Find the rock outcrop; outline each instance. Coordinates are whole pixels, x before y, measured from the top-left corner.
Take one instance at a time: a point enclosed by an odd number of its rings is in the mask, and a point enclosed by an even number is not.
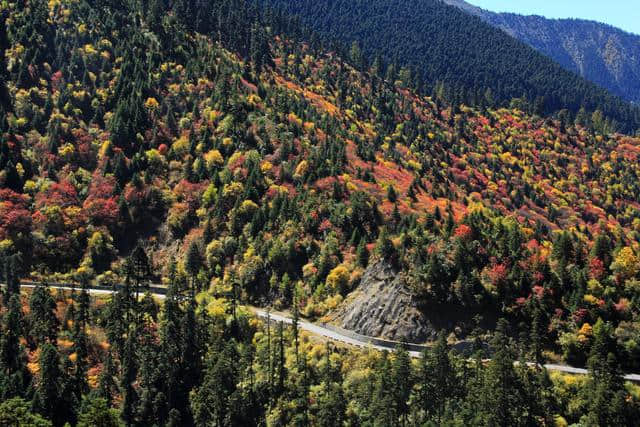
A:
[[[388,263],[379,262],[369,266],[363,275],[360,286],[345,300],[332,317],[335,322],[341,327],[364,335],[392,340],[416,343],[421,343],[434,339],[436,334],[433,326],[419,309],[416,302],[401,276]]]

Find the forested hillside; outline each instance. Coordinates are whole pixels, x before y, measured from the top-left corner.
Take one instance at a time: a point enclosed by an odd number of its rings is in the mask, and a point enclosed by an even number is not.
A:
[[[453,422],[463,425],[547,425],[559,422],[625,426],[637,418],[639,390],[619,377],[621,370],[640,370],[639,242],[640,238],[639,139],[608,132],[610,125],[600,112],[543,119],[513,108],[473,108],[416,93],[406,73],[366,65],[359,55],[346,61],[280,12],[257,10],[241,0],[129,3],[75,0],[3,2],[6,91],[0,126],[0,255],[3,290],[0,305],[0,425],[26,420],[35,425],[97,425],[195,425],[398,425]],[[427,317],[447,314],[452,325],[423,359],[411,362],[404,351],[388,354],[339,348],[293,329],[256,320],[243,305],[272,306],[314,320],[333,312],[358,285],[366,269],[382,262],[405,280]],[[589,377],[563,377],[512,363],[517,359],[539,361],[547,359],[590,367]],[[475,339],[476,358],[449,355],[444,336],[451,340]],[[122,285],[113,296],[91,299],[85,289],[92,284]],[[162,305],[144,293],[151,283],[167,286],[168,296]],[[76,285],[75,293],[53,292],[45,286],[53,280]],[[20,278],[43,284],[20,294]]]
[[[380,57],[382,62],[414,70],[415,80],[420,80],[429,93],[437,93],[456,103],[464,102],[473,105],[507,106],[515,98],[526,98],[531,111],[549,114],[565,109],[575,116],[582,106],[590,112],[600,109],[623,131],[637,130],[639,122],[639,110],[584,79],[564,69],[552,60],[530,47],[475,17],[468,14],[439,0],[358,0],[320,0],[261,0],[260,3],[273,5],[299,17],[301,21],[329,39],[336,39],[349,45],[355,41],[368,58]]]
[[[564,67],[607,89],[612,93],[633,102],[640,103],[640,35],[631,34],[606,24],[592,21],[569,19],[554,20],[538,16],[525,16],[508,13],[495,13],[478,8],[460,0],[445,0],[446,3],[454,5],[479,17],[488,23],[503,30],[514,37],[524,42],[553,59]]]

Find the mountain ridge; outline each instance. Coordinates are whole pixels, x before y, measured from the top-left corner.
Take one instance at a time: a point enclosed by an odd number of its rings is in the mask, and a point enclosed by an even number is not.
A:
[[[574,118],[583,107],[589,115],[600,109],[621,131],[632,132],[638,128],[640,109],[597,85],[566,69],[544,54],[477,17],[439,0],[375,0],[371,1],[325,0],[259,0],[259,4],[269,6],[295,17],[325,38],[349,45],[355,43],[370,63],[378,56],[378,63],[395,64],[396,68],[408,68],[406,75],[425,88],[426,93],[437,93],[455,104],[506,106],[515,98],[525,99],[528,111],[546,115],[556,114],[565,108]]]
[[[609,90],[613,93],[635,103],[640,102],[640,35],[623,30],[609,24],[591,20],[577,19],[552,19],[537,15],[521,15],[513,13],[502,13],[489,11],[460,0],[441,0],[445,3],[459,8],[482,19],[486,22],[502,30],[555,60],[564,67]]]

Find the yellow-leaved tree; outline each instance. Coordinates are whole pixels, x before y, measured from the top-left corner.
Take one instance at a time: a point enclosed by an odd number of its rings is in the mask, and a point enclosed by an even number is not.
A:
[[[617,254],[611,266],[612,271],[617,275],[619,279],[624,281],[632,278],[636,276],[640,269],[640,260],[631,247],[624,247]]]
[[[326,283],[328,288],[341,293],[345,293],[348,287],[350,274],[348,269],[342,264],[334,268],[328,275],[326,279]]]

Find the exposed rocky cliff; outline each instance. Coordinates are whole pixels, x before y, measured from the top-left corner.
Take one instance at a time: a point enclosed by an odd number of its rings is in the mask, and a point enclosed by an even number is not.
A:
[[[363,275],[360,286],[345,301],[333,316],[335,322],[345,329],[351,330],[363,335],[405,342],[421,343],[435,338],[436,332],[432,324],[419,309],[403,279],[388,263],[379,262],[369,266]]]

